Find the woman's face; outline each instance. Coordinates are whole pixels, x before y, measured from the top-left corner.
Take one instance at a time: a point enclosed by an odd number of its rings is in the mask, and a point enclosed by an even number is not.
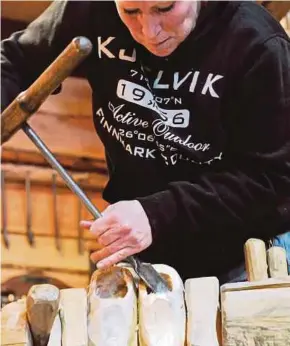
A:
[[[187,37],[194,27],[197,19],[199,8],[199,1],[154,1],[132,1],[116,0],[116,4],[119,15],[124,24],[126,25],[134,39],[145,47],[152,53],[157,56],[164,57],[170,55],[178,46]]]

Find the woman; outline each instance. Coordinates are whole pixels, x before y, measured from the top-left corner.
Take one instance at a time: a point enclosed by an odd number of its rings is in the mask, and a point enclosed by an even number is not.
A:
[[[72,2],[64,1],[53,3],[50,8],[23,32],[17,33],[2,43],[2,106],[6,107],[14,97],[29,85],[75,36],[86,35],[94,45],[93,52],[83,65],[83,71],[92,88],[95,128],[105,147],[110,178],[102,196],[111,204],[103,213],[103,218],[95,221],[83,221],[81,225],[95,234],[103,248],[91,255],[92,260],[98,263],[98,267],[107,267],[137,252],[143,260],[155,263],[166,263],[175,267],[183,278],[215,275],[223,282],[231,280],[236,268],[243,264],[243,244],[250,237],[258,237],[266,240],[280,233],[286,232],[289,225],[290,164],[290,40],[279,24],[260,6],[250,2],[143,1],[89,2]]]

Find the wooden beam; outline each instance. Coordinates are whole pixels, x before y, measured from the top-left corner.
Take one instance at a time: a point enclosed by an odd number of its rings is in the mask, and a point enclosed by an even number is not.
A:
[[[11,19],[5,18],[4,19],[2,15],[1,17],[1,40],[3,40],[9,37],[12,33],[23,30],[26,28],[27,25],[28,24],[22,21],[16,21]],[[2,1],[1,6],[3,3]]]
[[[52,180],[52,176],[54,171],[47,163],[47,167],[37,166],[30,164],[20,164],[6,163],[6,159],[2,160],[1,170],[5,172],[5,179],[7,182],[20,183],[20,184],[24,182],[27,172],[31,173],[30,174],[31,182],[35,185],[40,185],[43,187],[51,186]],[[72,167],[65,167],[68,172],[73,179],[82,187],[82,189],[96,192],[97,191],[101,192],[104,188],[107,182],[107,176],[103,171],[96,168],[93,170],[96,172],[91,172],[86,170],[80,171],[82,170],[76,171],[67,169]],[[57,173],[57,185],[60,187],[67,187],[67,186],[63,179]]]
[[[286,15],[290,10],[290,1],[264,1],[260,2],[274,17],[275,18],[280,22]]]
[[[67,269],[63,270],[58,268],[43,268],[39,273],[40,276],[45,277],[53,278],[61,281],[70,287],[87,287],[90,279],[89,272],[87,271],[78,271]],[[39,268],[31,267],[27,266],[23,266],[1,265],[1,279],[2,287],[2,293],[5,287],[5,282],[9,280],[18,276],[22,277],[29,274],[37,269],[39,272]]]
[[[61,117],[85,117],[92,118],[92,91],[90,86],[87,80],[75,77],[67,77],[62,84],[61,92],[55,95],[51,95],[42,105],[38,111],[48,114],[56,114]]]
[[[37,112],[30,118],[29,123],[52,152],[59,154],[98,159],[104,160],[104,147],[95,130],[93,122],[93,115],[91,109],[91,91],[88,82],[79,78],[69,77],[62,83],[62,91],[57,95],[50,95]],[[11,139],[2,146],[3,148],[38,152],[38,150],[32,142],[26,136],[23,131],[19,130]]]
[[[91,248],[89,249],[94,249],[96,250],[100,248],[95,238],[89,233],[87,233],[83,238],[83,239],[85,242]],[[9,229],[9,235],[23,236],[25,235],[25,231],[23,230],[17,230]],[[63,234],[65,235],[61,235],[60,239],[64,239],[65,240],[69,239],[72,240],[77,241],[77,240],[76,236],[67,234]],[[36,232],[37,237],[41,237],[45,238],[49,237],[53,238],[53,235],[49,235],[41,233]]]
[[[32,181],[30,194],[32,203],[31,208],[31,228],[36,237],[40,235],[52,238],[55,234],[54,215],[54,208],[52,190],[52,186],[35,185]],[[79,213],[81,213],[81,219],[85,220],[89,220],[93,219],[92,215],[88,212],[84,206],[79,211],[79,199],[67,188],[57,188],[57,216],[60,239],[63,237],[74,238],[75,246],[77,250],[77,240],[79,236]],[[10,232],[17,234],[21,234],[25,243],[26,225],[27,220],[26,209],[26,201],[25,186],[24,181],[21,183],[9,183],[5,184],[6,202],[5,200],[7,213],[6,218],[8,234],[10,238]],[[107,204],[102,198],[100,193],[96,192],[86,191],[88,196],[96,207],[102,211],[104,210]],[[92,239],[93,237],[89,231],[85,231],[83,235],[84,238]],[[13,233],[9,242],[12,244]]]
[[[72,239],[62,239],[62,248],[60,253],[56,248],[53,237],[35,237],[35,246],[31,247],[26,240],[24,235],[18,235],[10,234],[10,247],[8,250],[1,244],[1,265],[3,266],[7,265],[22,266],[24,263],[26,267],[38,268],[46,270],[50,268],[54,270],[57,268],[69,272],[69,270],[89,271],[89,254],[87,250],[82,254],[78,254],[77,241]]]
[[[290,37],[290,10],[287,15],[280,21],[280,23],[285,30],[289,37]]]
[[[84,117],[82,118],[70,118],[62,119],[56,114],[38,113],[32,117],[29,123],[31,126],[50,150],[55,154],[70,156],[90,158],[104,160],[104,148],[93,128],[92,119]],[[39,151],[29,138],[20,130],[1,147],[11,150],[17,150],[39,153]]]
[[[55,157],[65,169],[75,173],[93,173],[106,176],[108,175],[108,171],[106,163],[104,159],[98,159],[82,157],[71,156],[62,154],[54,154]],[[1,161],[3,165],[25,165],[32,166],[31,169],[50,169],[51,165],[47,161],[40,152],[28,151],[19,149],[17,150],[4,147],[2,150]]]
[[[7,39],[8,38],[14,33],[18,31],[21,31],[25,29],[29,23],[25,21],[6,18],[5,18],[2,13],[1,20],[1,40]],[[80,66],[73,71],[72,70],[71,76],[82,78],[86,78],[84,72]],[[1,4],[3,8],[3,2],[8,3],[17,8],[15,2],[18,2],[16,1],[2,1]],[[31,3],[40,3],[43,1],[31,1]]]
[[[22,21],[28,23],[32,21],[36,18],[50,5],[51,1],[9,1],[1,0],[1,16],[4,18],[18,21]]]
[[[25,265],[3,264],[1,268],[2,269],[11,270],[15,272],[12,277],[10,274],[5,275],[5,280],[7,280],[17,275],[15,273],[19,273],[19,271],[25,271],[26,275],[31,275],[29,274],[39,277],[51,276],[49,275],[44,274],[44,272],[49,272],[66,274],[83,275],[88,276],[88,271],[86,270],[79,270],[67,268],[63,269],[64,268],[52,267],[41,267],[41,268],[34,266]]]

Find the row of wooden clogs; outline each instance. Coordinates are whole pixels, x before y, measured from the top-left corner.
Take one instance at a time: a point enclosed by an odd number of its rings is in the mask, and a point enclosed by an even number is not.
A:
[[[2,313],[2,346],[42,346],[46,345],[53,346],[136,346],[184,346],[186,338],[187,345],[219,345],[218,341],[216,323],[219,306],[219,284],[217,279],[213,277],[187,280],[184,285],[179,275],[173,268],[166,265],[153,265],[171,285],[171,291],[167,293],[148,293],[144,284],[137,283],[136,279],[128,268],[117,266],[113,267],[109,270],[98,270],[93,274],[88,290],[75,288],[59,290],[53,285],[37,285],[32,287],[26,298],[4,306]]]
[[[2,312],[2,346],[9,346],[165,346],[190,346],[194,345],[207,346],[230,346],[255,344],[258,339],[268,344],[275,341],[280,346],[290,345],[290,277],[287,271],[286,252],[281,248],[273,247],[266,251],[265,243],[257,239],[249,239],[245,245],[245,261],[249,281],[223,285],[220,289],[218,279],[213,277],[190,279],[183,283],[177,272],[171,267],[160,264],[153,265],[169,283],[171,291],[167,293],[149,293],[130,268],[118,265],[106,270],[97,270],[92,276],[88,289],[78,288],[58,290],[54,285],[41,285],[33,286],[25,299],[6,305]],[[218,304],[221,298],[221,310]],[[279,337],[275,330],[279,330]]]

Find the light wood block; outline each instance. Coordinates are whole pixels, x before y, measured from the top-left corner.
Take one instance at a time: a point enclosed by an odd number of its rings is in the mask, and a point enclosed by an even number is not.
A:
[[[290,345],[290,277],[283,279],[269,279],[264,281],[226,284],[221,287],[222,325],[223,323],[223,346],[254,346],[258,345],[269,346],[283,346]]]
[[[204,278],[188,279],[185,283],[185,298],[187,310],[187,346],[197,345],[200,346],[218,346],[219,344],[217,327],[218,329],[219,299],[219,280],[215,277],[206,277]]]
[[[268,278],[268,274],[267,270],[268,268],[267,264],[266,249],[265,242],[259,239],[252,238],[247,240],[244,246],[245,260],[246,269],[248,278],[248,281],[258,281],[263,280]]]
[[[64,289],[60,290],[60,316],[62,327],[62,346],[88,346],[87,318],[88,309],[87,306],[87,293],[85,288],[72,288],[70,289]]]
[[[287,257],[286,251],[283,247],[274,246],[267,250],[267,257],[269,269],[270,277],[275,278],[281,278],[286,277],[288,276],[288,272]]]
[[[1,346],[33,346],[28,324],[26,317],[26,299],[23,299],[10,303],[3,307],[1,314]]]
[[[54,321],[51,331],[48,344],[47,346],[63,346],[62,343],[62,329],[61,322],[59,314],[57,314]]]

